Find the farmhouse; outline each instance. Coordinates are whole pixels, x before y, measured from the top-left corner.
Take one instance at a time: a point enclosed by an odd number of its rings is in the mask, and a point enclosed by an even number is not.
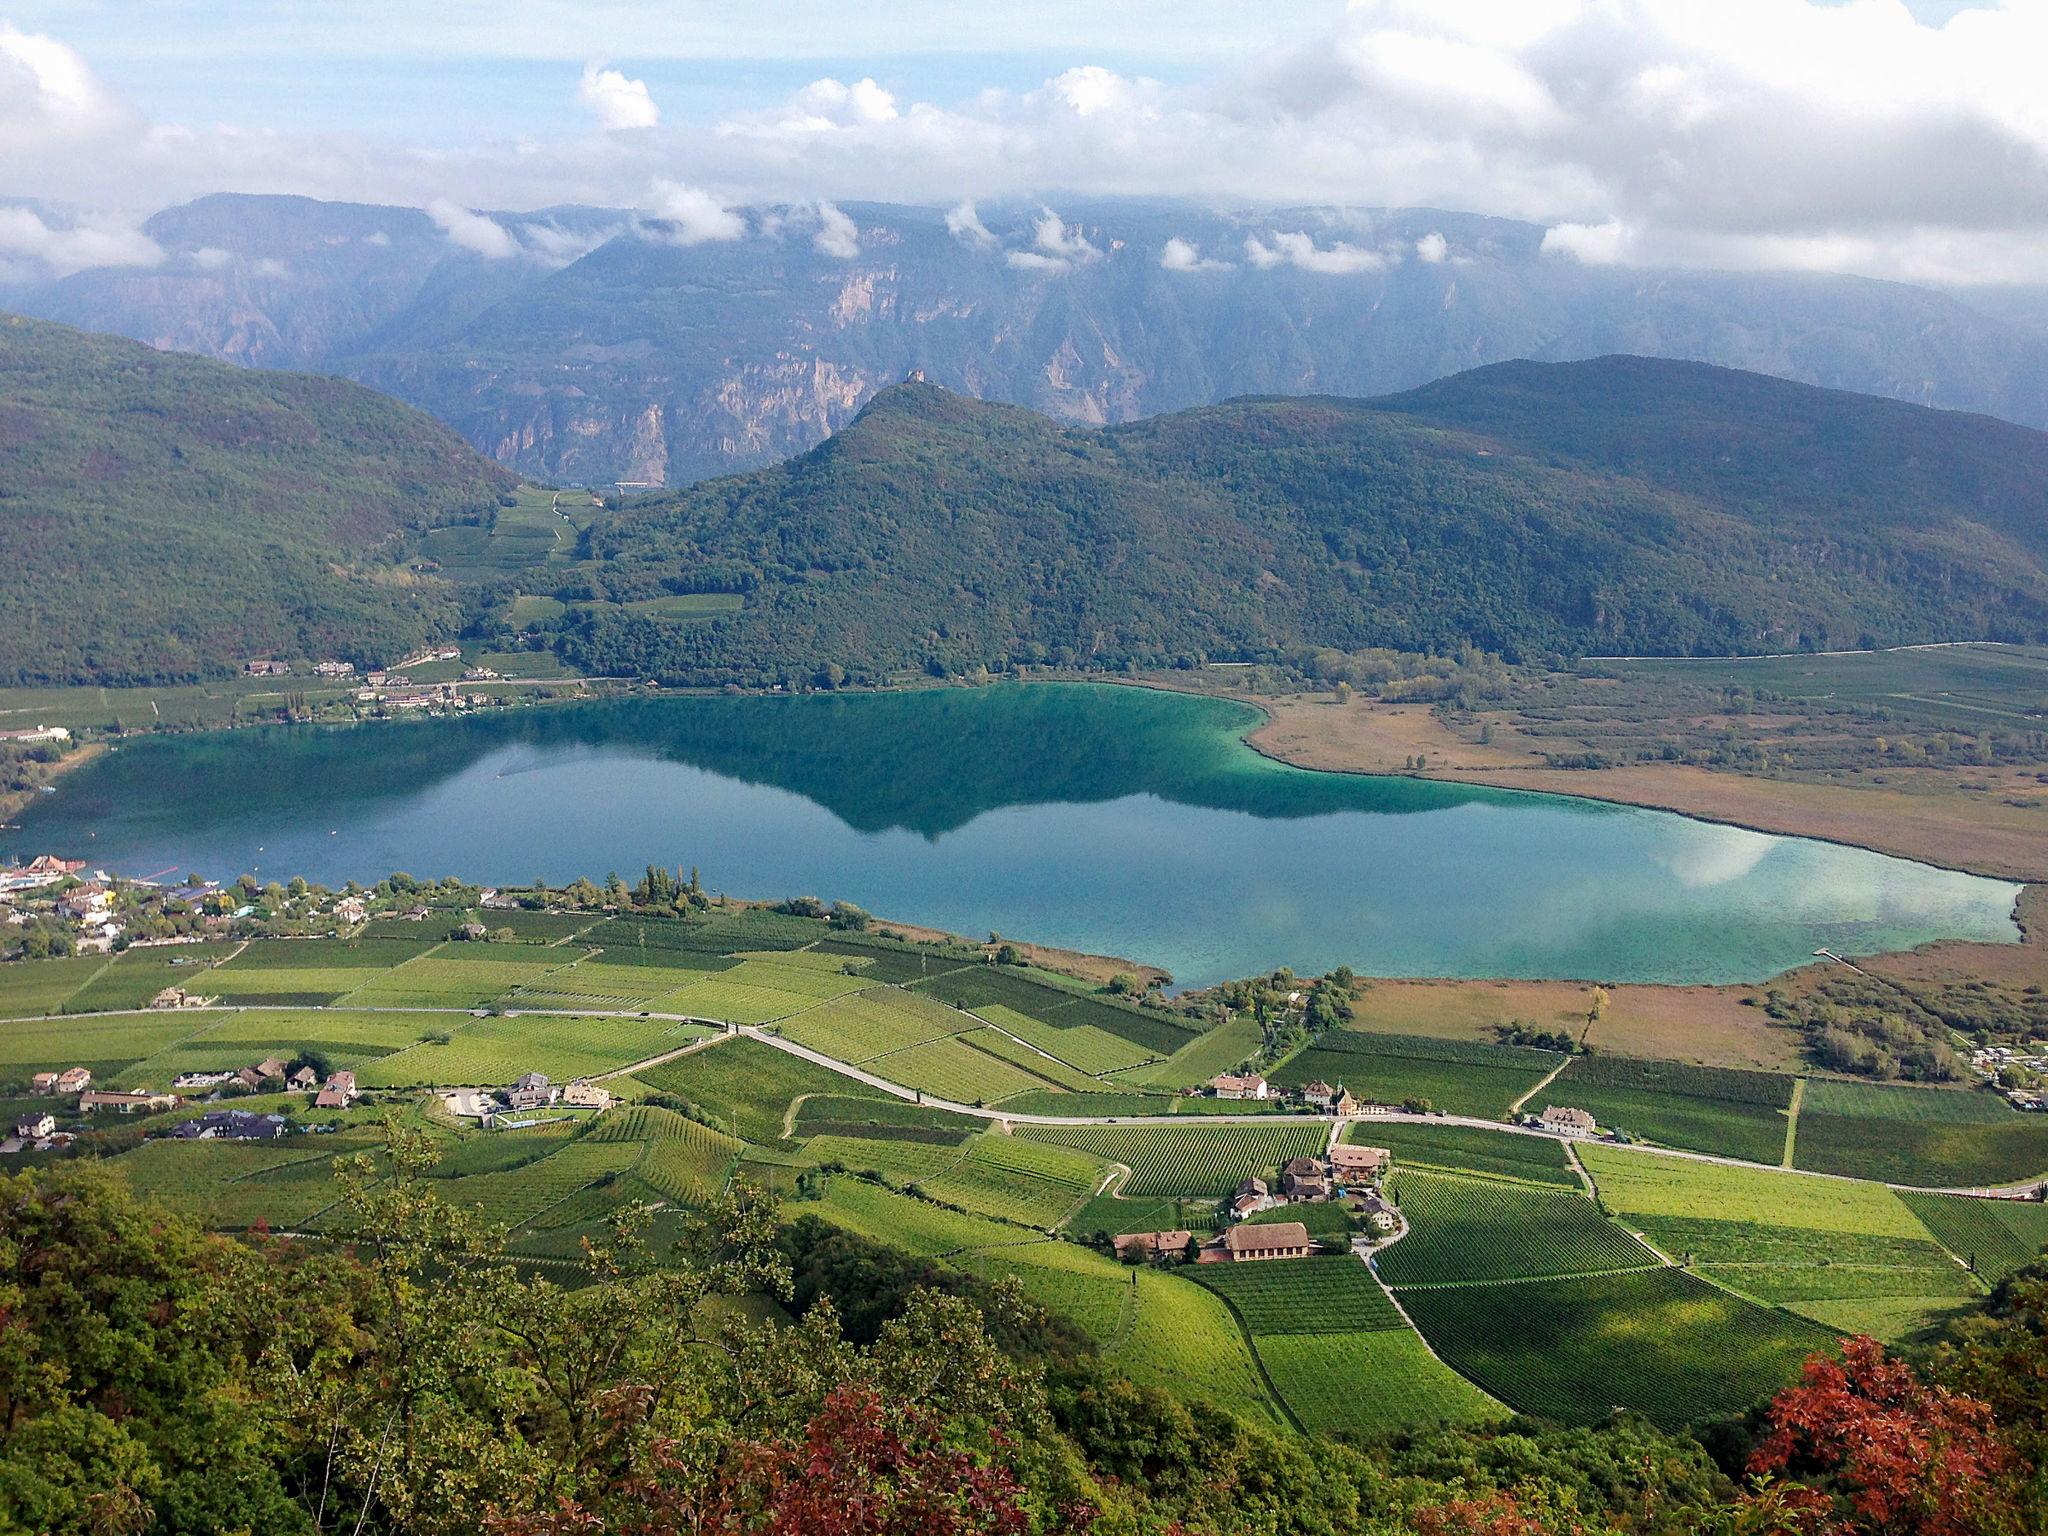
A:
[[[81,1112],[90,1113],[100,1109],[112,1109],[124,1114],[139,1111],[147,1113],[176,1107],[181,1101],[176,1095],[143,1091],[119,1091],[95,1090],[80,1094],[78,1106]]]
[[[1162,1259],[1185,1257],[1194,1239],[1190,1230],[1171,1230],[1125,1234],[1114,1238],[1114,1247],[1119,1258],[1129,1263],[1156,1262]]]
[[[309,1066],[303,1065],[289,1075],[287,1082],[288,1087],[300,1091],[311,1091],[319,1081],[318,1074]]]
[[[52,1134],[56,1127],[55,1119],[47,1112],[32,1112],[16,1118],[15,1135],[25,1141],[39,1140]]]
[[[1590,1136],[1596,1132],[1596,1123],[1592,1114],[1580,1108],[1565,1106],[1546,1106],[1538,1118],[1538,1124],[1547,1130],[1567,1136]]]
[[[1327,1082],[1317,1079],[1304,1084],[1300,1090],[1300,1095],[1304,1103],[1312,1107],[1327,1109],[1335,1099],[1336,1091]]]
[[[1275,1204],[1268,1185],[1261,1179],[1252,1176],[1241,1183],[1231,1203],[1231,1215],[1236,1218],[1273,1208]]]
[[[1387,1149],[1338,1143],[1330,1148],[1328,1156],[1332,1177],[1340,1183],[1369,1181],[1380,1177],[1391,1164],[1391,1154]]]
[[[614,1097],[610,1091],[586,1079],[579,1079],[569,1084],[561,1090],[561,1101],[564,1106],[600,1110],[609,1109]]]
[[[1241,1224],[1232,1226],[1200,1250],[1198,1263],[1245,1262],[1308,1257],[1317,1249],[1305,1226],[1297,1222],[1267,1224]]]
[[[257,659],[248,661],[245,665],[245,675],[252,677],[277,676],[291,676],[291,667],[288,662],[271,659]]]
[[[32,1075],[31,1083],[33,1092],[39,1094],[48,1094],[58,1091],[58,1081],[61,1074],[56,1071],[41,1071]]]
[[[153,1009],[174,1009],[207,1007],[219,999],[193,993],[182,987],[172,986],[163,989],[152,998],[149,1006]]]
[[[1215,1097],[1222,1099],[1242,1100],[1247,1099],[1263,1101],[1269,1097],[1270,1090],[1267,1082],[1262,1076],[1252,1075],[1246,1076],[1224,1074],[1212,1079],[1210,1086]]]
[[[1282,1169],[1281,1180],[1282,1191],[1289,1202],[1317,1202],[1329,1199],[1330,1186],[1325,1165],[1316,1159],[1305,1157],[1296,1157],[1289,1160]]]
[[[520,1077],[506,1095],[509,1107],[515,1111],[542,1108],[555,1104],[561,1092],[551,1085],[545,1074],[530,1072]]]
[[[354,1073],[346,1069],[331,1073],[321,1088],[314,1101],[314,1108],[339,1110],[348,1108],[359,1096]]]
[[[49,741],[69,741],[71,733],[66,728],[40,725],[32,728],[19,728],[0,731],[0,741],[31,743]]]
[[[90,1069],[75,1066],[58,1074],[55,1081],[55,1086],[58,1092],[66,1094],[81,1093],[91,1086],[92,1076]]]

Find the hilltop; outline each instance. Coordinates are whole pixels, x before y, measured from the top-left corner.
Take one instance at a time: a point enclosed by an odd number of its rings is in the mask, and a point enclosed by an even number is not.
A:
[[[911,381],[882,392],[838,436],[787,463],[629,504],[584,532],[585,563],[554,594],[575,606],[556,623],[562,650],[591,670],[703,683],[804,680],[1048,661],[1110,668],[1258,658],[1316,647],[1453,651],[1466,643],[1517,658],[1595,653],[1728,654],[1971,638],[2036,639],[2048,631],[2048,435],[2000,422],[1692,364],[1621,356],[1574,364],[1503,363],[1377,401],[1254,397],[1095,431]],[[631,606],[674,593],[743,593],[741,612],[683,624]]]
[[[235,670],[244,659],[276,653],[377,660],[452,630],[461,617],[451,586],[418,582],[389,561],[402,531],[432,522],[486,514],[513,482],[431,418],[360,386],[328,378],[247,370],[16,316],[0,316],[0,605],[11,617],[0,658],[0,682],[12,684],[183,682]]]

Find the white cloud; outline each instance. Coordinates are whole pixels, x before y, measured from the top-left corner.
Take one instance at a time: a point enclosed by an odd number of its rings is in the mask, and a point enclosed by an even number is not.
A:
[[[1071,263],[1086,263],[1100,258],[1101,251],[1087,239],[1077,226],[1068,226],[1053,210],[1045,209],[1034,223],[1034,244],[1038,252],[1050,258]]]
[[[1167,239],[1161,251],[1160,266],[1167,271],[1187,273],[1229,270],[1235,265],[1230,262],[1201,256],[1198,245],[1178,236]]]
[[[26,262],[54,277],[86,269],[105,267],[151,267],[162,261],[165,253],[140,230],[108,224],[50,225],[34,210],[23,207],[0,207],[0,263],[11,267],[17,262]]]
[[[1070,260],[1033,251],[1011,251],[1006,254],[1006,264],[1014,269],[1049,274],[1064,273],[1072,269]]]
[[[660,122],[660,112],[643,80],[630,78],[618,70],[601,66],[595,62],[585,65],[578,87],[578,100],[605,132],[652,128]]]
[[[988,249],[997,245],[997,237],[981,222],[973,200],[963,200],[948,211],[945,222],[948,232],[956,239],[977,249]]]
[[[673,180],[657,178],[650,184],[644,205],[651,216],[663,223],[662,237],[675,244],[687,246],[711,242],[738,240],[746,233],[746,220],[707,191]]]
[[[275,280],[284,279],[290,275],[289,266],[283,261],[273,257],[264,257],[256,260],[249,268],[251,275],[259,278]]]
[[[425,210],[451,243],[488,260],[505,260],[521,254],[522,248],[516,238],[497,221],[445,199],[435,199]]]
[[[1418,238],[1414,247],[1417,258],[1427,264],[1442,264],[1448,255],[1448,245],[1445,237],[1439,232],[1432,231]]]
[[[129,125],[129,113],[101,85],[79,52],[51,36],[24,32],[11,24],[0,21],[0,150],[19,151],[102,137]]]
[[[627,230],[625,224],[609,224],[586,230],[566,230],[553,223],[535,221],[520,224],[517,228],[517,237],[528,255],[545,266],[555,269],[567,265]]]
[[[1333,242],[1328,248],[1319,248],[1307,232],[1276,232],[1272,235],[1270,244],[1253,235],[1245,238],[1244,246],[1247,258],[1254,267],[1264,270],[1286,265],[1306,271],[1330,275],[1342,275],[1382,271],[1389,265],[1389,258],[1380,252],[1344,242]]]
[[[373,247],[389,247],[392,243],[389,233],[380,229],[362,238],[365,243]]]
[[[851,260],[860,254],[859,230],[854,221],[831,202],[821,200],[816,207],[822,225],[812,238],[813,247],[822,254],[841,260]]]
[[[284,191],[369,201],[511,208],[628,203],[657,177],[712,184],[733,201],[902,200],[950,207],[963,197],[1027,199],[1055,186],[1082,195],[1180,196],[1212,206],[1451,207],[1525,219],[1557,231],[1551,250],[1585,260],[1853,271],[1919,280],[2036,282],[2048,267],[2048,99],[2038,62],[2048,55],[2048,2],[2003,0],[1922,23],[1903,0],[1355,0],[1338,19],[1296,8],[1259,22],[1277,46],[1178,72],[1172,84],[1089,62],[1078,23],[1062,20],[1048,77],[1033,89],[959,87],[925,101],[870,80],[825,79],[736,108],[734,82],[700,120],[661,119],[643,82],[594,66],[585,102],[600,123],[646,123],[639,132],[537,136],[508,99],[500,136],[472,131],[463,100],[464,133],[448,142],[409,143],[396,133],[303,131],[287,120],[222,127],[146,122],[105,88],[71,44],[0,25],[0,157],[11,193],[137,213],[213,190]],[[1288,219],[1313,240],[1302,258],[1262,233],[1270,263],[1324,271],[1428,254],[1419,244],[1371,251],[1335,225]],[[578,12],[585,33],[565,62],[640,45]],[[864,57],[810,11],[815,45],[779,57]],[[695,238],[736,238],[736,216],[711,201]],[[183,57],[229,46],[214,19],[201,18]],[[1135,25],[1119,6],[1097,33],[1131,37]],[[100,36],[128,27],[127,7],[104,7]],[[1134,37],[1105,56],[1147,58],[1144,37]],[[1147,10],[1162,59],[1178,44]],[[1073,262],[1034,243],[1026,254]]]
[[[1546,229],[1541,244],[1542,253],[1567,256],[1589,265],[1613,265],[1627,259],[1635,244],[1635,232],[1626,224],[1616,219],[1599,224],[1561,223]]]
[[[200,247],[186,253],[186,260],[191,264],[203,270],[217,270],[228,264],[231,259],[231,253],[224,249],[216,247]]]

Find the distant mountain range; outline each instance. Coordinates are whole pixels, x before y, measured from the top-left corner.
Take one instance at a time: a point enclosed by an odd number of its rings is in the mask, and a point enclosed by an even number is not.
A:
[[[408,530],[461,518],[488,519],[514,478],[477,457],[452,431],[416,410],[342,379],[247,370],[0,313],[0,614],[0,683],[178,683],[238,670],[244,660],[272,655],[375,661],[400,655],[461,625],[459,591],[445,582],[418,578],[398,563]]]
[[[771,462],[815,444],[912,369],[959,393],[1023,405],[1069,423],[1120,423],[1247,394],[1379,395],[1504,359],[1573,360],[1614,353],[1674,356],[2048,427],[2048,307],[2035,289],[1987,295],[1982,306],[1910,286],[1839,277],[1658,271],[1591,266],[1545,251],[1538,225],[1423,209],[1355,215],[1310,208],[1224,214],[1135,200],[1063,204],[1055,224],[1036,206],[984,211],[978,225],[926,208],[848,203],[857,251],[819,235],[813,210],[745,209],[743,238],[681,244],[685,231],[612,209],[566,208],[504,216],[460,247],[422,211],[277,197],[215,196],[157,214],[146,227],[167,256],[157,268],[89,271],[3,296],[22,311],[237,363],[338,373],[398,396],[457,428],[480,452],[529,476],[597,484],[620,480],[674,484]]]

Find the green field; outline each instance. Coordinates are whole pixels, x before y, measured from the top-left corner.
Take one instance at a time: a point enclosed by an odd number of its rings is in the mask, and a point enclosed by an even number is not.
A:
[[[1403,1304],[1439,1356],[1515,1410],[1567,1424],[1598,1424],[1617,1407],[1633,1409],[1666,1429],[1702,1419],[1733,1415],[1795,1380],[1806,1356],[1833,1347],[1824,1328],[1743,1300],[1675,1269],[1657,1269],[1551,1280],[1427,1288],[1402,1293]]]
[[[955,970],[917,984],[919,989],[958,1007],[977,1009],[986,1004],[997,1004],[1059,1030],[1086,1027],[1124,1040],[1153,1055],[1167,1056],[1190,1041],[1190,1032],[1158,1013],[1124,1006],[1070,990],[1066,986],[1040,981],[1012,969],[984,965]]]
[[[69,958],[19,962],[0,966],[0,1016],[18,1018],[53,1013],[111,963],[103,956],[78,956]]]
[[[888,1139],[925,1140],[952,1146],[986,1127],[986,1120],[889,1098],[861,1098],[828,1093],[809,1095],[798,1105],[794,1118],[797,1135],[831,1134]]]
[[[1790,1076],[1627,1057],[1596,1055],[1576,1057],[1539,1097],[1545,1102],[1573,1105],[1590,1111],[1603,1129],[1624,1131],[1633,1138],[1774,1165],[1783,1157],[1794,1078]]]
[[[1263,1031],[1257,1019],[1248,1013],[1233,1016],[1229,1021],[1181,1046],[1172,1055],[1149,1066],[1124,1073],[1122,1080],[1133,1085],[1178,1089],[1204,1083],[1243,1064],[1259,1049]]]
[[[780,1031],[793,1041],[842,1061],[857,1064],[934,1039],[979,1028],[973,1017],[924,997],[895,988],[876,988],[835,998],[807,1011]]]
[[[890,1081],[953,1103],[978,1105],[995,1103],[1014,1094],[1046,1087],[1046,1080],[965,1043],[965,1037],[957,1036],[934,1040],[874,1059],[865,1069]]]
[[[1410,1167],[1519,1180],[1578,1190],[1583,1186],[1568,1160],[1564,1143],[1552,1137],[1508,1134],[1461,1126],[1369,1121],[1347,1125],[1342,1138],[1348,1144],[1385,1147],[1392,1155],[1395,1169]]]
[[[1329,1433],[1350,1432],[1370,1435],[1439,1423],[1484,1423],[1504,1418],[1508,1410],[1435,1357],[1415,1332],[1406,1328],[1332,1334],[1296,1333],[1257,1337],[1254,1346],[1270,1381],[1296,1419],[1312,1429]]]
[[[66,1013],[145,1008],[160,990],[175,986],[203,996],[218,995],[219,989],[210,983],[221,973],[210,968],[210,963],[234,952],[238,944],[223,941],[185,945],[132,948],[116,957],[90,981],[62,1002]]]
[[[1941,1187],[1978,1187],[2025,1181],[2048,1171],[2048,1116],[2017,1111],[1991,1092],[1817,1080],[1809,1081],[1799,1119],[1794,1162],[1801,1168],[1910,1185]]]
[[[1897,1195],[1880,1185],[1814,1177],[1763,1169],[1740,1168],[1587,1144],[1579,1148],[1580,1159],[1595,1180],[1602,1205],[1612,1213],[1634,1223],[1667,1218],[1705,1218],[1802,1228],[1814,1232],[1926,1239],[1928,1233]]]
[[[1994,1283],[2037,1259],[2048,1244],[2048,1205],[2026,1201],[1990,1200],[1932,1194],[1906,1193],[1901,1196],[1937,1241],[1957,1257],[1973,1264],[1980,1275]]]
[[[1418,1097],[1444,1113],[1499,1119],[1560,1062],[1556,1053],[1472,1042],[1335,1030],[1267,1075],[1276,1086],[1294,1088],[1317,1078],[1346,1088],[1365,1101],[1398,1104]]]
[[[594,1144],[618,1142],[643,1144],[646,1151],[634,1170],[637,1177],[665,1198],[699,1204],[722,1188],[743,1145],[733,1138],[657,1105],[626,1105],[597,1118],[584,1139]]]
[[[1111,1091],[1102,1079],[1087,1074],[1063,1061],[1048,1056],[1038,1049],[991,1026],[974,1031],[961,1039],[976,1050],[997,1057],[1045,1083],[1070,1093],[1094,1095]],[[1026,1092],[1043,1091],[1028,1088]]]
[[[1249,1177],[1274,1178],[1281,1163],[1296,1155],[1318,1155],[1327,1144],[1328,1130],[1323,1124],[1244,1125],[1191,1123],[1183,1126],[1022,1126],[1018,1137],[1072,1147],[1131,1168],[1131,1176],[1120,1191],[1129,1196],[1182,1195],[1221,1197]]]
[[[1256,1335],[1293,1334],[1324,1334],[1381,1329],[1406,1329],[1399,1312],[1365,1264],[1350,1255],[1297,1260],[1191,1266],[1184,1273],[1227,1299],[1249,1331]]]
[[[1606,1217],[1583,1194],[1497,1180],[1418,1172],[1397,1172],[1390,1188],[1409,1224],[1409,1232],[1375,1256],[1381,1275],[1395,1287],[1535,1278],[1642,1267],[1660,1262],[1654,1254]]]
[[[729,1125],[742,1140],[762,1144],[778,1143],[783,1139],[785,1114],[800,1095],[819,1094],[853,1097],[867,1096],[860,1085],[828,1069],[751,1039],[734,1038],[635,1074],[637,1081],[658,1092],[675,1095],[697,1106],[716,1124]]]
[[[1151,1053],[1141,1045],[1088,1024],[1057,1027],[998,1003],[982,1004],[974,1012],[993,1025],[1086,1075],[1097,1076],[1136,1066],[1151,1059]]]

